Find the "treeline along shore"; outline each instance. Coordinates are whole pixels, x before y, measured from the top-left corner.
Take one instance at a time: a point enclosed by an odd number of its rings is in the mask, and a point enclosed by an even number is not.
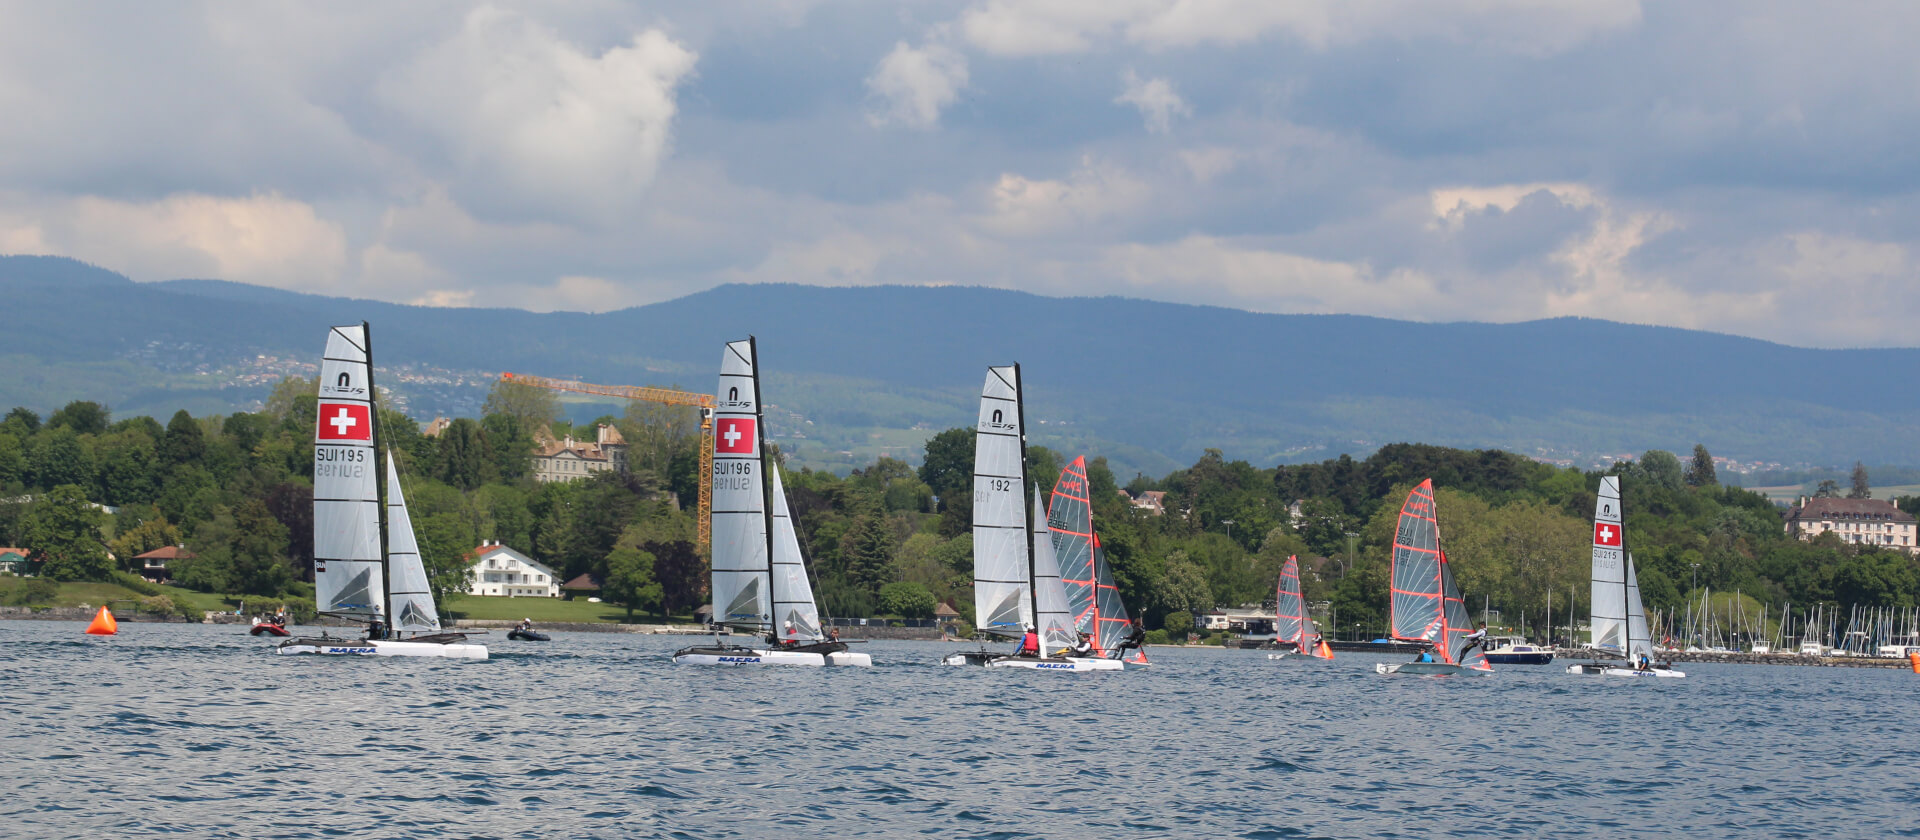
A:
[[[1279,567],[1290,554],[1301,557],[1303,594],[1330,637],[1368,640],[1385,634],[1389,556],[1398,502],[1421,479],[1433,479],[1442,534],[1470,611],[1497,616],[1496,627],[1565,643],[1567,617],[1586,615],[1593,503],[1602,474],[1619,475],[1627,502],[1626,530],[1648,610],[1671,618],[1691,609],[1747,618],[1755,636],[1776,630],[1782,608],[1920,605],[1920,567],[1898,548],[1842,543],[1834,534],[1803,542],[1784,534],[1781,509],[1760,494],[1718,483],[1704,445],[1688,463],[1660,449],[1597,471],[1557,467],[1505,452],[1396,442],[1366,455],[1298,465],[1258,465],[1207,449],[1189,466],[1160,476],[1116,477],[1100,455],[1029,447],[1027,471],[1047,493],[1064,465],[1085,454],[1095,525],[1125,602],[1136,605],[1155,643],[1186,637],[1198,612],[1271,602]],[[218,416],[114,417],[107,406],[79,400],[47,415],[16,407],[0,418],[0,544],[30,551],[26,572],[49,581],[123,581],[139,571],[132,558],[158,547],[184,545],[192,555],[169,564],[170,584],[133,594],[157,610],[219,609],[221,603],[285,604],[299,616],[311,613],[312,480],[316,381],[292,376],[279,384],[261,411]],[[502,382],[490,393],[482,416],[432,424],[383,408],[378,421],[401,469],[423,558],[450,619],[480,608],[466,595],[469,556],[484,541],[499,541],[550,567],[565,581],[584,575],[599,582],[613,620],[687,624],[707,596],[707,564],[697,542],[698,419],[693,409],[642,404],[577,427],[564,422],[550,393]],[[804,469],[784,472],[801,543],[815,573],[821,610],[829,616],[927,618],[943,603],[958,611],[963,634],[973,618],[971,516],[972,429],[954,428],[930,435],[916,463],[883,457],[843,475]],[[568,437],[590,441],[604,424],[629,443],[625,467],[569,481],[537,481],[529,466],[536,449]],[[0,603],[51,605],[45,588],[0,574]],[[1902,498],[1901,508],[1920,511],[1920,499]]]

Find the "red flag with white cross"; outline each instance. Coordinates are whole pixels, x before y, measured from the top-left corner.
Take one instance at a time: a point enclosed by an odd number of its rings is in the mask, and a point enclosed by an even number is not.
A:
[[[720,454],[752,454],[755,450],[755,419],[747,417],[720,418],[716,423],[715,434],[715,453]]]
[[[369,405],[357,403],[335,403],[323,402],[319,404],[316,441],[372,441],[372,432]]]
[[[1614,523],[1595,522],[1594,544],[1599,546],[1618,547],[1622,545],[1620,526]]]

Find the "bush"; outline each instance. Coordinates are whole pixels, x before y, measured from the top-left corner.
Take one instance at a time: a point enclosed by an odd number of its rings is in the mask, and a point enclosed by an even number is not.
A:
[[[1177,638],[1183,637],[1193,628],[1193,619],[1190,613],[1183,611],[1175,611],[1167,615],[1163,620],[1163,627],[1169,636]]]
[[[30,578],[15,589],[10,600],[16,605],[27,606],[51,604],[59,595],[59,585],[54,581],[42,578]]]
[[[879,597],[884,613],[910,618],[922,618],[931,617],[938,603],[933,595],[924,585],[914,582],[891,582],[880,587]]]
[[[156,585],[137,575],[122,571],[117,571],[112,574],[112,582],[125,588],[144,596],[158,596],[163,595],[163,591]]]
[[[1165,630],[1152,630],[1146,632],[1146,643],[1152,645],[1165,645],[1170,644],[1168,632]]]
[[[148,596],[140,599],[140,611],[151,613],[161,616],[185,615],[185,611],[170,597],[163,594]]]

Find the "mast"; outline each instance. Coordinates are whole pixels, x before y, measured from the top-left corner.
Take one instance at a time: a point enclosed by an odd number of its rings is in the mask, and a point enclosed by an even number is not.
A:
[[[774,529],[772,511],[769,496],[771,487],[767,474],[768,465],[763,407],[764,399],[760,389],[757,343],[757,337],[750,334],[748,341],[752,362],[752,378],[754,398],[755,432],[758,438],[761,496],[766,552],[766,567],[768,583],[768,630],[778,638],[779,629],[778,618],[774,611],[778,600],[775,591],[777,584],[774,566]]]
[[[384,632],[390,636],[393,632],[390,613],[391,595],[391,577],[389,565],[388,538],[389,524],[387,507],[388,503],[384,481],[375,480],[382,585],[381,600],[377,613],[387,626]],[[376,476],[381,474],[382,457],[378,394],[375,384],[370,324],[363,320],[362,325],[367,363],[368,398],[370,405],[369,419]]]
[[[1015,376],[1016,412],[1020,431],[1019,440],[1020,466],[1021,471],[1020,490],[1022,496],[1020,510],[1022,517],[1027,516],[1031,500],[1027,497],[1029,480],[1026,453],[1026,426],[1024,416],[1024,379],[1021,373],[1020,365],[1017,361],[1013,366]],[[1030,607],[1036,632],[1038,631],[1039,615],[1037,592],[1039,588],[1035,579],[1033,559],[1037,546],[1032,527],[1025,527],[1027,544],[1027,565]]]

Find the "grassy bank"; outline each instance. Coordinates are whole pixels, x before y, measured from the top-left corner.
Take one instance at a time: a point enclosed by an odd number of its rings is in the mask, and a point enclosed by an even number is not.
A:
[[[535,622],[618,623],[627,621],[625,607],[607,603],[591,603],[584,600],[567,601],[547,598],[461,595],[449,598],[442,609],[464,619],[517,621],[529,617]],[[658,619],[646,612],[635,610],[633,622],[652,623]],[[669,618],[669,623],[691,623],[691,616],[678,616]]]

